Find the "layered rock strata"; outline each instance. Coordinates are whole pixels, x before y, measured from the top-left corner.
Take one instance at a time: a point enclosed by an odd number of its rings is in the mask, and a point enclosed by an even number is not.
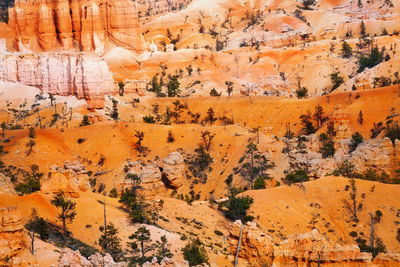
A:
[[[94,51],[102,53],[108,40],[119,46],[138,52],[142,50],[142,38],[135,1],[127,0],[15,0],[15,7],[9,9],[9,26],[15,31],[16,41],[20,50],[29,49],[36,51],[69,50],[73,49],[81,51]]]
[[[104,95],[109,94],[116,93],[117,89],[113,79],[112,74],[109,70],[107,64],[103,61],[94,53],[51,53],[29,54],[7,54],[0,62],[0,80],[10,82],[19,82],[26,85],[38,87],[45,93],[66,96],[73,95],[80,99],[85,99],[88,103],[88,108],[104,108]]]

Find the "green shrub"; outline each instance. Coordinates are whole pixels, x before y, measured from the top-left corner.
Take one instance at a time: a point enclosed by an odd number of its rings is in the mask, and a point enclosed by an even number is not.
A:
[[[377,65],[383,61],[383,52],[380,52],[378,48],[376,47],[374,47],[369,54],[365,55],[361,55],[358,62],[359,63],[359,67],[358,71],[359,73],[365,70],[365,68],[371,68]]]
[[[143,117],[143,121],[146,123],[154,124],[156,122],[154,116],[148,115]]]
[[[298,169],[293,172],[289,174],[286,175],[285,180],[288,184],[296,183],[301,182],[309,181],[309,176],[306,171],[307,170],[302,169]]]
[[[264,177],[260,176],[254,181],[253,189],[254,188],[255,190],[264,189],[266,188],[266,183]]]
[[[189,262],[189,266],[194,266],[206,263],[208,264],[208,257],[205,249],[204,246],[199,239],[195,239],[189,243],[182,249],[183,253],[184,259]]]
[[[253,217],[247,215],[247,211],[253,203],[253,199],[248,196],[242,196],[238,197],[237,195],[244,191],[239,188],[230,188],[228,194],[228,200],[220,203],[218,207],[219,210],[222,211],[225,217],[233,221],[237,220],[241,220],[244,222],[253,220]]]

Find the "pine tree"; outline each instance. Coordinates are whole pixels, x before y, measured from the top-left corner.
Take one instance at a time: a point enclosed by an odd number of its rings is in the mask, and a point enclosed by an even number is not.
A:
[[[58,216],[59,219],[62,220],[63,226],[63,237],[65,238],[67,233],[66,229],[66,225],[68,222],[72,222],[76,215],[75,209],[76,205],[76,203],[69,199],[65,197],[63,192],[59,192],[50,200],[51,204],[60,209],[60,212]]]
[[[169,81],[167,85],[168,93],[168,97],[174,97],[179,96],[180,91],[179,86],[180,88],[180,84],[178,80],[178,76],[176,75],[172,76],[169,76]]]
[[[170,244],[168,244],[168,241],[165,235],[163,235],[162,237],[161,235],[160,241],[157,241],[156,244],[157,249],[156,256],[158,260],[159,263],[161,263],[162,259],[165,258],[172,258],[173,256],[173,255],[170,249]]]
[[[150,231],[144,226],[143,226],[139,228],[136,232],[129,236],[129,239],[134,241],[132,241],[127,244],[133,254],[131,258],[131,263],[133,264],[137,263],[142,264],[152,258],[152,256],[147,256],[147,254],[155,249],[155,246],[151,241]]]
[[[343,57],[346,58],[348,58],[352,56],[352,47],[345,41],[343,41],[342,46],[341,52]]]
[[[106,227],[106,232],[104,232],[104,226],[100,226],[99,229],[102,233],[98,241],[101,248],[105,251],[107,247],[107,252],[111,255],[114,260],[118,261],[122,257],[122,253],[121,240],[118,235],[118,230],[111,221]]]

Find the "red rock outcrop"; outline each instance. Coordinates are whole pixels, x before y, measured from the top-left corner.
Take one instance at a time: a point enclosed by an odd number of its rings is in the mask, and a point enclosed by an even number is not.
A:
[[[115,267],[124,267],[129,265],[123,262],[121,263],[116,263],[108,253],[104,256],[98,253],[91,256],[87,259],[80,254],[79,250],[74,251],[68,248],[61,249],[61,255],[58,266],[63,267],[79,267],[83,266],[88,267],[100,266]]]
[[[377,255],[373,261],[374,264],[381,267],[391,267],[400,266],[400,254],[398,253],[393,253],[389,252],[387,253],[381,253]]]
[[[352,266],[349,264],[353,263],[353,266],[369,266],[372,258],[371,254],[362,252],[357,245],[340,245],[329,241],[315,229],[313,231],[303,234],[297,234],[290,237],[279,245],[274,252],[274,265],[278,267],[283,266],[309,266],[313,264],[317,264],[319,260],[321,266],[345,266]]]
[[[0,266],[35,266],[36,262],[33,257],[27,248],[25,241],[26,236],[22,222],[21,216],[16,207],[4,207],[0,209]]]
[[[273,260],[274,250],[275,246],[271,237],[262,232],[257,226],[256,223],[248,222],[243,228],[241,241],[241,245],[239,253],[239,257],[243,258],[251,262],[260,264],[257,266],[262,266],[262,264],[266,264],[266,266],[271,266]],[[230,232],[230,236],[229,243],[231,250],[232,255],[235,255],[242,225],[241,221],[236,221],[233,226]]]
[[[69,50],[95,51],[101,53],[104,51],[104,47],[107,41],[111,41],[117,45],[138,52],[142,50],[142,38],[135,1],[127,0],[20,0],[15,0],[15,7],[9,9],[9,26],[16,32],[16,42],[21,50],[27,48],[34,51]]]
[[[372,256],[368,253],[361,252],[358,246],[354,244],[346,245],[340,245],[329,241],[315,229],[309,233],[293,235],[286,240],[275,246],[272,238],[261,231],[255,223],[248,222],[243,228],[239,257],[247,260],[251,266],[264,266],[263,264],[279,267],[288,266],[316,266],[320,261],[320,266],[374,266],[371,262]],[[240,221],[236,221],[230,231],[230,236],[229,243],[232,255],[235,255],[242,224]],[[395,262],[394,258],[398,261],[398,257],[392,255],[386,256],[382,255],[378,260],[387,264]]]
[[[20,55],[14,54],[5,56],[0,62],[0,80],[11,82],[19,82],[26,85],[39,87],[45,93],[67,96],[74,95],[78,98],[87,100],[88,104],[88,108],[104,108],[104,95],[110,93],[116,93],[117,89],[114,83],[112,74],[109,70],[107,64],[103,61],[94,53],[42,53],[40,54],[24,54]]]
[[[335,134],[336,132],[336,139],[339,140],[345,139],[351,137],[352,133],[351,127],[350,126],[350,122],[349,115],[343,111],[340,105],[338,105],[333,112],[330,117],[330,121],[333,123]]]

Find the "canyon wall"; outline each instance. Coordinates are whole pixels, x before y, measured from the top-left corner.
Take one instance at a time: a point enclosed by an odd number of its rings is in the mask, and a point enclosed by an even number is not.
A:
[[[138,52],[142,51],[143,43],[137,12],[136,3],[130,0],[19,0],[15,0],[15,7],[9,9],[9,25],[15,32],[16,38],[16,42],[20,51],[27,49],[34,51],[70,50],[74,49],[78,51],[95,51],[102,54],[108,41],[112,41],[115,45]]]
[[[74,95],[78,98],[87,100],[88,104],[88,108],[104,108],[104,94],[117,92],[116,86],[113,79],[112,74],[109,70],[107,64],[103,61],[94,53],[72,53],[50,53],[28,54],[18,54],[6,55],[0,62],[0,80],[11,82],[19,82],[31,86],[39,87],[45,93],[65,96]]]
[[[22,221],[21,216],[16,207],[2,207],[0,210],[0,266],[38,266],[36,261],[30,252],[26,243],[26,235]]]

